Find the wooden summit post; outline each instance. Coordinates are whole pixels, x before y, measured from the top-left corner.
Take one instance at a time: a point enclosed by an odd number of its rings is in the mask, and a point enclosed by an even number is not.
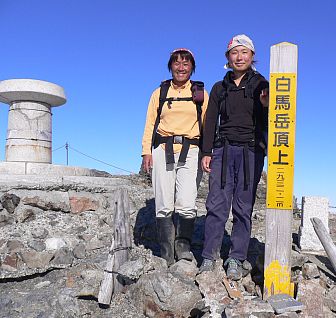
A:
[[[293,192],[294,160],[296,101],[297,63],[298,50],[296,45],[286,42],[282,42],[271,47],[270,74],[270,90],[268,140],[267,197],[265,258],[264,271],[264,300],[272,295],[284,293],[293,296],[294,292],[294,285],[291,281],[291,259]]]

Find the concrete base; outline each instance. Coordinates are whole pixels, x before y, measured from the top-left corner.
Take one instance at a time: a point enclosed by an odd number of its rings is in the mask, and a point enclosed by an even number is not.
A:
[[[64,186],[68,186],[71,188],[74,184],[79,185],[85,187],[98,188],[96,187],[105,188],[112,188],[129,185],[130,181],[126,179],[115,177],[101,177],[79,176],[48,176],[46,179],[45,175],[16,175],[0,174],[0,188],[4,191],[9,191],[5,189],[15,188],[23,186],[28,186],[33,188],[38,189],[42,187],[48,187],[52,188],[60,185]]]
[[[0,162],[0,175],[6,174],[11,175],[28,175],[51,176],[60,176],[58,177],[67,176],[94,176],[94,172],[90,169],[86,168],[71,166],[56,165],[52,164],[44,163],[17,162]]]
[[[93,177],[97,178],[105,175],[97,173],[97,170],[86,168],[70,166],[55,165],[46,163],[22,162],[8,162],[4,161],[0,163],[0,179],[3,179],[4,175],[36,176],[40,176],[46,179],[46,177],[53,177],[76,176],[82,176]],[[101,179],[106,179],[105,177]],[[108,176],[108,173],[105,174]]]

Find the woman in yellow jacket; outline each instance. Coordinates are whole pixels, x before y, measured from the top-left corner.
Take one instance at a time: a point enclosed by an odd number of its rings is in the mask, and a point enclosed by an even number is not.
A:
[[[168,68],[172,75],[172,80],[166,81],[152,93],[149,103],[142,144],[142,163],[144,171],[148,172],[152,171],[152,181],[155,199],[155,207],[157,226],[162,256],[170,266],[174,262],[174,258],[192,260],[193,258],[190,248],[196,214],[196,202],[197,190],[201,177],[199,149],[201,125],[208,102],[208,94],[204,91],[203,103],[201,107],[201,113],[197,111],[198,104],[192,99],[192,90],[195,86],[190,79],[191,75],[195,70],[195,58],[190,50],[183,48],[172,51],[168,63]],[[175,236],[175,227],[173,221],[174,211],[178,216]],[[162,89],[166,89],[166,96],[162,96]],[[163,106],[160,112],[160,99]],[[156,122],[158,115],[160,119]]]

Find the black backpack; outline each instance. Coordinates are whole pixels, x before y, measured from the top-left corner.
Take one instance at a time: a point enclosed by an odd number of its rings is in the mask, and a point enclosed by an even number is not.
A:
[[[160,87],[159,106],[157,111],[157,115],[153,130],[152,139],[152,145],[153,147],[155,137],[160,120],[160,117],[164,103],[167,101],[169,106],[173,101],[192,101],[196,104],[197,117],[199,125],[199,130],[201,135],[202,129],[202,120],[201,122],[202,107],[204,100],[204,83],[200,81],[191,81],[191,97],[173,97],[167,98],[167,95],[172,79],[161,82]]]

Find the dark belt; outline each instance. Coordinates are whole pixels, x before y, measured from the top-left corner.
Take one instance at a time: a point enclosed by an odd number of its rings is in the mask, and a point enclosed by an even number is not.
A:
[[[180,163],[185,163],[190,146],[191,145],[199,145],[199,139],[193,138],[195,139],[190,139],[184,136],[174,135],[176,136],[170,136],[164,137],[157,133],[155,136],[154,143],[154,148],[156,148],[161,144],[165,143],[165,148],[166,164],[176,163],[175,162],[173,148],[174,143],[175,144],[182,144],[182,147],[178,161]]]
[[[249,159],[249,143],[242,143],[230,142],[226,139],[225,138],[222,142],[223,148],[222,161],[221,182],[221,189],[225,189],[224,188],[226,184],[227,166],[227,160],[228,144],[232,145],[243,146],[244,170],[244,189],[247,189],[249,182],[250,178]]]

